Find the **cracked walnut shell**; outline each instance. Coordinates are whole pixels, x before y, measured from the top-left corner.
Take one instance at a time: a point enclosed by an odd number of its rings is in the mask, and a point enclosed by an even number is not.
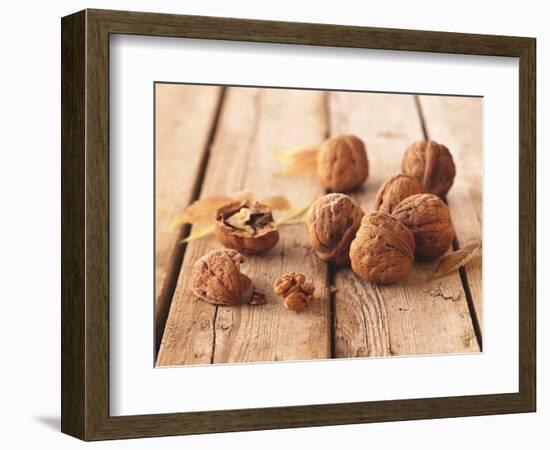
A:
[[[397,174],[389,179],[381,186],[376,195],[374,207],[375,210],[391,214],[394,208],[404,199],[412,195],[422,193],[422,186],[416,178],[410,175],[404,174]]]
[[[310,207],[305,218],[305,223],[309,243],[320,259],[342,266],[349,265],[349,248],[364,214],[360,207],[349,197],[344,194],[332,193],[318,198]]]
[[[361,185],[368,178],[368,161],[366,149],[362,140],[353,135],[340,135],[331,138],[322,143],[319,150],[317,161],[317,171],[322,184],[327,188],[333,192],[347,192]]]
[[[350,251],[351,265],[354,272],[364,279],[377,284],[387,284],[395,282],[407,275],[411,268],[414,261],[414,255],[415,243],[413,234],[409,229],[389,214],[382,212],[374,212],[364,216],[356,236],[351,245]]]
[[[409,146],[405,152],[402,163],[402,172],[413,176],[421,182],[426,193],[431,193],[445,199],[447,194],[453,183],[456,174],[456,170],[453,158],[447,147],[432,140],[426,141],[418,141]]]
[[[306,309],[309,304],[314,300],[313,294],[315,289],[313,283],[305,281],[305,276],[301,273],[293,272],[282,276],[275,281],[273,286],[275,294],[284,297],[284,306],[288,309],[296,312],[300,312]]]
[[[409,197],[402,201],[394,210],[392,215],[411,230],[414,236],[416,245],[415,255],[421,259],[432,259],[440,256],[447,252],[451,246],[455,234],[450,212],[448,206],[437,196],[430,194],[418,194]]]
[[[215,234],[218,241],[226,247],[231,248],[245,254],[255,254],[264,252],[274,247],[277,243],[279,239],[279,233],[270,208],[262,203],[245,200],[238,200],[230,203],[218,209],[215,215]]]
[[[227,249],[217,249],[203,256],[194,263],[191,276],[191,289],[195,295],[208,303],[218,305],[232,305],[246,301],[251,295],[253,290],[251,280],[240,271],[240,264],[244,262],[244,257],[235,250]]]

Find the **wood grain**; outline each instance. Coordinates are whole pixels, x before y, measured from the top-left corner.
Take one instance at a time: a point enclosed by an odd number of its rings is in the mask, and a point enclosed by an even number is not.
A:
[[[473,242],[482,240],[482,172],[483,156],[482,129],[483,123],[481,98],[430,96],[420,96],[419,100],[426,127],[426,131],[429,138],[442,143],[448,147],[452,153],[457,167],[457,173],[454,184],[448,195],[448,202],[451,209],[453,221],[455,228],[458,248]],[[483,316],[482,299],[482,258],[481,254],[466,265],[464,271],[470,292],[476,321],[481,325]]]
[[[222,94],[222,88],[214,86],[197,86],[177,84],[155,84],[155,299],[156,343],[159,347],[181,263],[184,247],[179,243],[188,230],[183,225],[171,230],[167,226],[193,199],[200,186],[202,175],[201,171],[203,162],[207,157],[210,135],[216,120],[216,113]]]
[[[188,288],[190,267],[198,257],[219,246],[213,237],[193,242],[188,246],[158,358],[158,365],[201,364],[231,362],[326,358],[330,356],[329,308],[326,265],[313,256],[306,246],[305,232],[302,225],[281,227],[281,240],[275,248],[261,255],[248,257],[243,271],[249,275],[258,290],[266,294],[268,303],[262,306],[216,307],[197,300]],[[206,174],[201,196],[232,193],[245,188],[251,190],[259,199],[274,194],[285,194],[295,206],[304,206],[323,192],[317,180],[307,177],[289,180],[279,175],[280,168],[274,158],[273,150],[320,142],[326,133],[323,93],[318,92],[291,90],[240,88],[229,88]],[[314,280],[320,300],[300,315],[283,308],[280,300],[273,295],[272,284],[276,278],[285,273],[299,270]]]
[[[377,286],[359,279],[350,269],[340,269],[334,275],[334,285],[336,289],[334,300],[334,356],[341,357],[435,354],[479,351],[462,283],[458,273],[441,280],[433,280],[434,263],[422,263],[416,262],[412,271],[404,280],[389,286]],[[352,194],[366,212],[372,211],[374,198],[379,187],[389,177],[399,172],[402,156],[406,147],[412,142],[423,138],[421,122],[412,96],[406,95],[347,93],[330,93],[331,133],[355,133],[366,141],[370,165],[369,179],[362,189]]]

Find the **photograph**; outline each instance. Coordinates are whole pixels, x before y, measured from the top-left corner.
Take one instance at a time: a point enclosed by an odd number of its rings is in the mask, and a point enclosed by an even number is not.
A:
[[[482,261],[483,96],[447,96],[430,93],[369,92],[253,86],[201,85],[162,81],[154,83],[155,251],[155,367],[220,364],[459,354],[482,352],[483,324]]]

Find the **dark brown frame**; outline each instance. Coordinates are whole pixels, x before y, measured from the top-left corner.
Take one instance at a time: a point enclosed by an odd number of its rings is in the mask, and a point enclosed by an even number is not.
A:
[[[526,412],[535,411],[536,405],[536,136],[535,114],[536,110],[536,40],[532,38],[281,22],[99,10],[87,10],[62,18],[62,355],[62,431],[85,440],[176,435],[359,423]],[[109,59],[109,35],[114,33],[275,43],[515,57],[519,58],[520,84],[519,116],[520,120],[520,173],[519,232],[520,246],[519,275],[519,393],[298,406],[237,410],[129,416],[109,416]]]

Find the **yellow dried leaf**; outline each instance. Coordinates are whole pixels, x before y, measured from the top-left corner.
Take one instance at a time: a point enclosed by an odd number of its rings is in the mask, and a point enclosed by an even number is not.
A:
[[[205,224],[213,222],[213,216],[216,210],[228,203],[234,200],[233,198],[224,196],[213,196],[197,200],[187,207],[184,212],[173,219],[168,226],[168,230],[173,230],[178,225],[186,223],[193,224]]]
[[[276,221],[277,226],[282,225],[289,224],[294,221],[300,218],[307,212],[310,207],[310,203],[308,205],[298,208],[291,209],[284,217]]]
[[[457,270],[469,262],[472,258],[478,254],[481,248],[481,242],[474,242],[442,257],[439,262],[434,275],[436,278],[444,276]]]
[[[214,224],[210,224],[206,225],[199,225],[194,227],[193,230],[190,235],[181,241],[179,242],[183,243],[187,243],[198,239],[206,236],[213,233],[214,231]]]
[[[231,197],[235,200],[249,200],[247,201],[253,202],[255,199],[253,192],[248,189],[243,189],[232,194]]]
[[[317,168],[317,158],[319,145],[308,145],[289,151],[284,151],[278,150],[274,151],[276,159],[284,165],[281,175],[288,176],[308,176],[316,174]]]
[[[260,203],[267,205],[273,210],[285,210],[292,209],[289,200],[284,196],[277,195],[275,196],[271,196],[263,199]]]

